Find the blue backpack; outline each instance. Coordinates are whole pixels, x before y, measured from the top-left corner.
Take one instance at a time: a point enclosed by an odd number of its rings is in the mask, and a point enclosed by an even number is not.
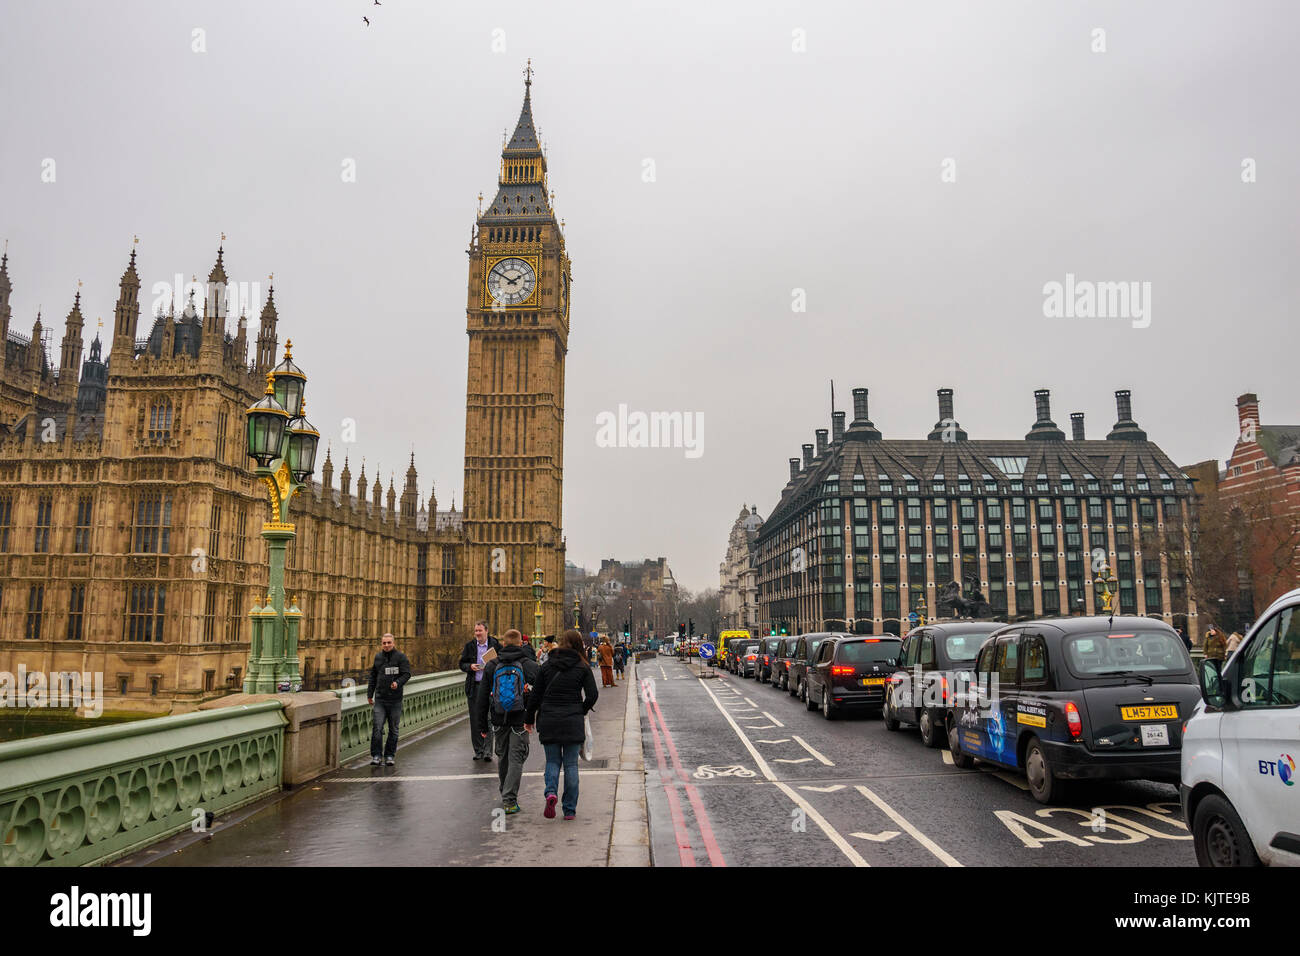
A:
[[[524,712],[524,697],[525,675],[518,663],[503,663],[498,660],[493,677],[490,698],[494,714],[501,716]]]

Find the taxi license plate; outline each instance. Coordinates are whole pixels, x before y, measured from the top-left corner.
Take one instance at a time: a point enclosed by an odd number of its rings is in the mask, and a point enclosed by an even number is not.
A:
[[[1162,724],[1143,724],[1141,728],[1141,742],[1144,747],[1169,745],[1168,732],[1167,727]]]
[[[1121,719],[1125,721],[1134,721],[1177,720],[1179,716],[1177,705],[1135,705],[1135,706],[1121,706]]]
[[[883,686],[886,682],[886,678],[863,678],[861,682],[863,686]]]

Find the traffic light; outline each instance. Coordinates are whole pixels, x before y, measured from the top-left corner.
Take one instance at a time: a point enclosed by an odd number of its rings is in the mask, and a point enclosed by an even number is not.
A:
[[[780,632],[781,636],[785,636],[788,634],[788,630],[786,622],[782,621]]]
[[[694,637],[695,633],[695,625],[693,619],[688,619],[689,633],[690,637]]]
[[[679,622],[678,627],[678,637],[685,637],[685,624]]]
[[[630,637],[630,622],[625,622],[624,633],[624,637],[626,638]]]
[[[776,636],[777,632],[775,625],[770,625],[770,636]]]

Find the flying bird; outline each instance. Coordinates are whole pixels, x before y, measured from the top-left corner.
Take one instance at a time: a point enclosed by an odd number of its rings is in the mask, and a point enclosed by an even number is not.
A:
[[[368,27],[370,24],[368,17],[363,16],[363,20]]]

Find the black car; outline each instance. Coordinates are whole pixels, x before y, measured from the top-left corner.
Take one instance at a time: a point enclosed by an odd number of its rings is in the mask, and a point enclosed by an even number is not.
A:
[[[807,667],[804,698],[807,709],[812,710],[820,706],[826,719],[832,719],[843,709],[854,707],[876,708],[883,706],[886,685],[897,670],[901,639],[893,636],[871,637],[834,635],[822,642],[812,663]]]
[[[795,640],[795,644],[787,665],[787,688],[790,694],[801,700],[805,700],[807,670],[810,663],[815,656],[822,641],[831,636],[848,636],[846,635],[835,635],[829,632],[817,632],[798,636]]]
[[[889,731],[896,731],[902,723],[919,725],[923,742],[928,748],[946,745],[945,713],[953,704],[949,699],[956,684],[968,682],[981,646],[990,634],[1004,626],[1003,622],[980,621],[929,624],[912,631],[903,639],[900,655],[901,670],[895,674],[886,688],[882,714],[885,726]]]
[[[757,639],[732,640],[728,645],[728,654],[726,665],[730,671],[738,676],[747,677],[753,673],[755,660],[751,659],[747,662],[746,658],[757,648],[759,643]]]
[[[798,637],[789,636],[780,638],[772,659],[772,665],[771,682],[772,686],[784,690],[789,690],[789,666],[798,642]]]
[[[769,636],[760,640],[755,678],[760,683],[764,683],[772,679],[773,673],[773,665],[778,647],[782,638]]]
[[[969,767],[975,758],[1025,772],[1031,794],[1041,803],[1059,802],[1070,779],[1146,779],[1179,783],[1182,729],[1201,696],[1191,658],[1174,628],[1154,618],[1092,616],[1043,620],[1005,626],[987,638],[976,661],[975,689],[957,688],[957,705],[945,714],[949,745],[956,766]]]

